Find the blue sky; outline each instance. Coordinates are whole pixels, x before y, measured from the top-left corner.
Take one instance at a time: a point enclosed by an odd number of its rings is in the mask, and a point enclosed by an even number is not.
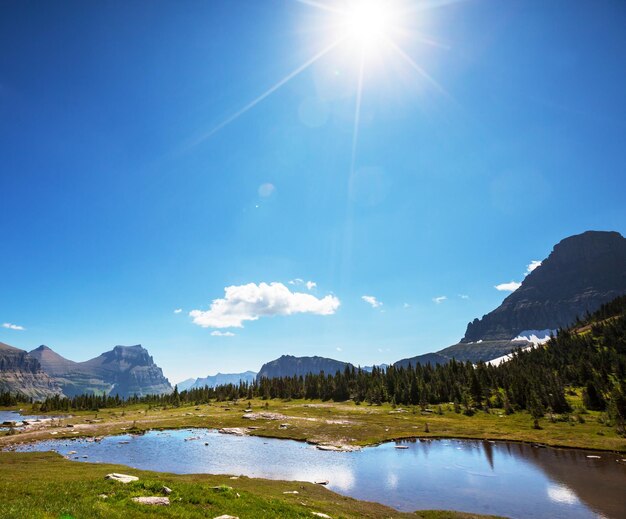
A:
[[[69,359],[86,360],[118,344],[144,344],[171,380],[251,369],[284,353],[327,356],[362,364],[388,362],[451,345],[463,336],[467,322],[495,308],[508,293],[494,286],[523,279],[528,263],[545,258],[560,239],[589,229],[626,231],[624,143],[626,132],[626,5],[619,1],[536,1],[387,2],[390,13],[416,5],[383,29],[403,52],[366,34],[366,44],[345,33],[345,17],[293,0],[214,0],[210,2],[3,2],[0,8],[0,212],[2,293],[0,340],[28,350],[45,343]],[[343,41],[308,67],[303,66],[339,37]],[[274,86],[280,87],[233,120],[235,115]],[[333,7],[344,2],[319,2]]]

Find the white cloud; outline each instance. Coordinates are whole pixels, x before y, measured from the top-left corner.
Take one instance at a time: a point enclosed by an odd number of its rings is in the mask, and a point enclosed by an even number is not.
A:
[[[447,300],[447,296],[439,296],[434,298],[431,300],[437,304],[439,304]]]
[[[291,292],[284,284],[277,282],[267,283],[263,282],[259,284],[251,283],[245,285],[225,287],[225,298],[213,300],[208,311],[194,310],[189,313],[195,324],[207,328],[228,328],[233,327],[242,328],[244,321],[254,321],[262,317],[281,315],[291,315],[299,313],[309,313],[319,315],[333,315],[340,305],[339,299],[331,294],[320,299],[310,294],[298,292]]]
[[[503,283],[495,286],[495,288],[499,291],[508,291],[512,292],[518,289],[521,285],[521,283],[513,281],[512,281],[508,283]]]
[[[4,328],[18,331],[22,331],[26,329],[22,326],[10,323],[3,323],[2,326]]]
[[[275,186],[271,183],[263,183],[265,184],[261,184],[258,188],[258,195],[264,198],[270,197],[275,191],[276,190]]]
[[[212,331],[210,335],[212,336],[223,337],[231,337],[235,336],[235,334],[229,331],[223,332],[216,330],[217,331]]]
[[[178,314],[182,313],[183,310],[180,308],[178,308],[174,310],[174,314]]]
[[[495,286],[496,289],[500,291],[507,291],[512,292],[516,290],[521,286],[520,282],[512,281],[508,283],[503,283]],[[538,260],[531,260],[531,262],[527,265],[526,270],[523,275],[526,276],[540,266],[541,266],[542,262]]]
[[[342,352],[343,351],[341,347],[337,347],[336,349],[338,352]]]
[[[533,271],[540,266],[541,266],[542,262],[538,260],[532,260],[527,266],[526,272],[525,275],[526,275]]]
[[[403,308],[410,308],[411,305],[407,303],[404,303],[403,306]]]
[[[372,308],[377,308],[383,305],[383,303],[377,300],[376,297],[372,296],[365,295],[361,297],[361,299],[372,306]]]
[[[303,279],[299,278],[295,278],[287,282],[290,285],[297,286],[304,285],[309,291],[317,287],[317,283],[313,281],[309,281],[311,280],[305,282]]]
[[[459,298],[464,299],[462,300],[466,300],[470,299],[469,295],[463,294],[458,294]]]

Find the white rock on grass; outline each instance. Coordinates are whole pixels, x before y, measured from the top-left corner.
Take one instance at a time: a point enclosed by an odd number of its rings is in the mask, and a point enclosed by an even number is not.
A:
[[[120,482],[124,484],[140,480],[139,479],[139,478],[135,476],[117,473],[112,473],[105,476],[105,479],[108,479]]]
[[[227,515],[226,514],[224,515],[218,516],[213,519],[239,519],[239,518],[235,516]]]
[[[170,502],[168,497],[135,497],[131,500],[140,504],[148,505],[165,506],[169,506]]]
[[[331,519],[331,516],[328,515],[320,512],[312,512],[311,511],[312,515],[325,519]]]

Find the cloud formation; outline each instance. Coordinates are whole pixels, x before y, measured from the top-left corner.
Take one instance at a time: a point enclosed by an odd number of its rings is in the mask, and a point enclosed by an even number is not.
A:
[[[437,304],[439,304],[447,300],[447,296],[439,296],[434,298],[431,300]]]
[[[235,334],[229,331],[223,332],[216,330],[217,331],[212,331],[210,335],[212,336],[223,337],[231,337],[235,336]]]
[[[22,326],[11,323],[3,323],[2,326],[4,328],[18,331],[22,331],[26,329]]]
[[[521,286],[520,282],[512,281],[508,283],[503,283],[495,286],[496,289],[500,291],[507,291],[512,292],[516,290]],[[523,275],[526,276],[536,269],[542,265],[542,262],[538,260],[531,260],[531,262],[527,265],[526,270]]]
[[[458,294],[459,298],[464,299],[462,300],[466,300],[470,299],[469,295],[463,294]]]
[[[542,262],[538,260],[532,260],[527,266],[526,272],[525,275],[526,275],[533,271],[540,266],[541,266]]]
[[[178,308],[174,310],[174,314],[178,314],[182,313],[183,310],[180,308]]]
[[[383,303],[377,300],[375,296],[371,296],[365,295],[361,297],[361,299],[372,306],[372,308],[377,308],[383,305]]]
[[[309,280],[305,282],[302,278],[296,278],[289,281],[288,280],[288,284],[295,286],[305,285],[304,286],[310,291],[315,288],[317,287],[317,283]]]
[[[494,287],[499,291],[507,291],[512,292],[518,289],[521,285],[521,283],[513,281],[506,283],[499,284]]]
[[[310,294],[299,292],[292,292],[284,284],[277,282],[267,283],[263,282],[259,284],[251,283],[245,285],[225,287],[225,298],[213,300],[208,311],[194,310],[189,313],[195,324],[205,328],[242,328],[244,321],[254,321],[262,317],[268,317],[278,315],[291,315],[301,313],[307,313],[319,315],[333,315],[340,305],[339,299],[333,295],[328,295],[322,298],[318,298]]]

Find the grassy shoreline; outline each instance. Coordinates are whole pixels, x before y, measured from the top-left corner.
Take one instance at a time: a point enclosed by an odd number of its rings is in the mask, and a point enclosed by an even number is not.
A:
[[[412,513],[401,512],[377,503],[362,501],[339,495],[319,485],[303,482],[270,480],[224,475],[179,475],[132,469],[121,465],[81,463],[72,462],[55,453],[26,453],[0,452],[0,516],[4,518],[61,518],[66,519],[84,517],[123,519],[130,517],[212,518],[224,514],[234,515],[241,519],[254,518],[312,518],[321,514],[337,519],[372,518],[474,519],[492,517],[453,511],[420,511]],[[163,496],[164,485],[171,489],[170,506],[145,506],[133,502],[131,498],[142,496]],[[126,485],[105,479],[105,475],[113,471],[138,476],[140,480]]]
[[[344,402],[253,400],[234,402],[217,402],[195,406],[155,408],[142,404],[120,408],[76,412],[69,417],[11,435],[0,433],[0,449],[16,444],[47,439],[114,435],[155,429],[202,428],[222,429],[245,428],[247,434],[270,438],[289,439],[318,444],[361,447],[405,439],[462,439],[535,443],[553,447],[622,452],[626,452],[626,438],[617,435],[614,428],[604,424],[601,413],[589,412],[563,422],[563,417],[545,418],[540,421],[541,429],[533,429],[531,416],[524,412],[506,415],[499,410],[488,413],[481,411],[472,416],[455,413],[451,406],[432,406],[425,412],[419,408],[395,408],[389,405],[371,406]],[[22,405],[23,414],[45,414]],[[249,405],[257,419],[243,418]]]
[[[154,516],[187,518],[216,516],[227,514],[241,517],[314,517],[313,512],[320,512],[334,518],[422,517],[426,519],[471,519],[485,516],[443,511],[420,511],[413,514],[402,513],[379,504],[360,501],[341,496],[312,483],[278,481],[240,477],[237,481],[221,475],[176,475],[136,470],[120,466],[72,462],[54,453],[21,453],[5,451],[15,445],[49,439],[63,440],[121,434],[139,434],[148,430],[194,428],[241,428],[247,434],[270,438],[288,439],[345,448],[371,446],[389,441],[445,438],[536,443],[555,447],[626,452],[626,439],[617,435],[614,429],[604,424],[600,413],[588,412],[581,419],[562,421],[562,417],[540,419],[541,429],[533,429],[531,416],[525,412],[508,415],[498,412],[479,412],[472,417],[454,412],[453,407],[399,408],[388,405],[374,406],[315,401],[271,401],[255,400],[162,408],[141,404],[120,408],[75,412],[70,416],[53,420],[10,435],[0,432],[0,517],[103,517]],[[132,496],[153,495],[164,485],[174,489],[172,505],[167,507],[143,507],[132,502]],[[125,486],[104,480],[104,474],[114,471],[140,475],[140,482]],[[11,408],[26,414],[47,415],[28,405]],[[219,487],[232,487],[232,490],[215,491]],[[297,489],[298,494],[282,494]]]

